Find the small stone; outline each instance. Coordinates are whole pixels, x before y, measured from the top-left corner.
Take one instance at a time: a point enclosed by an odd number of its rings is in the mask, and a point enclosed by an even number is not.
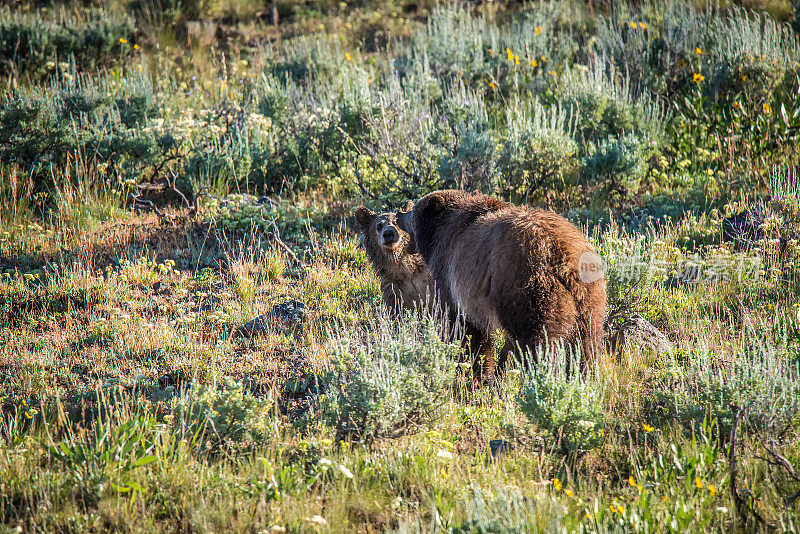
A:
[[[296,300],[292,300],[280,304],[274,305],[270,313],[259,316],[243,325],[236,330],[235,335],[240,336],[251,337],[268,333],[272,323],[279,321],[286,326],[292,326],[302,323],[306,317],[305,304]]]
[[[656,327],[639,315],[633,315],[625,320],[623,324],[614,331],[610,336],[612,345],[616,348],[622,347],[627,342],[644,349],[650,350],[659,355],[671,353],[675,351],[675,345]]]
[[[502,439],[496,439],[489,442],[491,453],[493,458],[498,458],[505,453],[509,451],[514,449],[513,444],[506,440]]]
[[[736,250],[741,250],[757,241],[763,240],[765,236],[764,231],[762,227],[768,215],[768,211],[764,206],[756,204],[747,208],[739,214],[723,219],[723,240],[727,242],[733,242]]]
[[[246,323],[238,328],[234,334],[238,337],[251,337],[267,333],[269,329],[269,315],[261,315]]]
[[[286,322],[302,322],[306,316],[305,305],[302,301],[292,300],[287,302],[273,306],[272,313],[276,319]]]

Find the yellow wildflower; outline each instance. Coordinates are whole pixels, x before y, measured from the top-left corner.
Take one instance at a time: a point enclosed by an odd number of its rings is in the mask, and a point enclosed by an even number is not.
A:
[[[346,62],[347,61],[351,61],[352,59],[351,55],[350,54],[346,52],[345,55]]]
[[[443,476],[441,477],[447,479],[449,476],[447,472],[443,467],[440,471],[440,475]]]
[[[537,27],[539,26],[535,27],[535,33],[537,36],[540,35],[541,27]]]
[[[634,486],[634,488],[637,484],[637,483],[634,477],[632,475],[628,477],[628,482],[630,486]]]
[[[119,43],[124,44],[126,44],[128,42],[127,39],[123,38],[119,38]]]
[[[492,82],[489,83],[490,88],[494,90],[496,87],[494,83]]]
[[[561,491],[562,487],[562,483],[561,482],[558,478],[554,478],[553,484],[557,491]]]
[[[703,487],[703,483],[700,477],[699,476],[695,478],[695,484],[697,488],[701,488]]]
[[[531,61],[531,66],[535,68],[536,67],[538,66],[537,60],[533,59]]]
[[[516,65],[520,65],[520,63],[519,56],[517,55],[514,56],[514,61]]]
[[[564,492],[567,497],[571,498],[575,495],[574,494],[571,489],[568,489],[564,491]]]
[[[697,83],[701,82],[704,80],[704,76],[703,76],[698,73],[694,73],[693,77],[693,81]]]
[[[506,51],[508,60],[510,61],[514,61],[513,60],[514,55],[510,48],[507,48]]]
[[[637,488],[640,493],[644,493],[644,489],[642,485],[641,484],[637,484]]]
[[[138,44],[134,44],[133,48],[136,50],[139,50],[141,48]]]
[[[716,493],[716,488],[714,485],[710,484],[707,487],[708,490],[710,495],[711,496],[713,497]]]
[[[550,71],[549,71],[551,75],[551,76],[555,77],[556,75],[556,71],[552,70]]]
[[[629,24],[632,29],[636,29],[636,27],[637,27],[635,22],[631,21]]]
[[[735,109],[739,109],[741,107],[739,102],[738,101],[734,101],[733,106]]]
[[[488,53],[491,55],[495,54],[494,53],[492,49],[488,49]]]
[[[654,431],[654,427],[646,423],[643,424],[643,428],[647,433]]]
[[[765,113],[771,113],[771,109],[769,105],[769,103],[765,102],[762,104],[762,108]]]
[[[617,510],[616,509],[614,505],[612,504],[613,505],[609,505],[609,509],[612,513],[616,513]]]
[[[640,28],[646,30],[647,28],[647,27],[646,23],[642,22],[639,22],[639,24]]]
[[[703,52],[702,52],[701,48],[697,47],[695,51],[697,55],[702,55]]]

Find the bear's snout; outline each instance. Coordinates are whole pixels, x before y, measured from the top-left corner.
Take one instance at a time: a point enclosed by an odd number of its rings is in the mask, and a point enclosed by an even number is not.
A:
[[[399,233],[395,228],[391,227],[386,227],[381,233],[381,246],[391,246],[399,241]]]
[[[399,211],[396,216],[397,224],[400,229],[408,233],[412,233],[411,230],[412,225],[413,211],[410,209],[406,211]]]

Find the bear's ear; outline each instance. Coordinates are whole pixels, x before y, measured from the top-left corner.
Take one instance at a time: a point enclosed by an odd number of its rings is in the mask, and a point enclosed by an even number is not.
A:
[[[365,232],[367,231],[375,214],[374,212],[364,206],[360,206],[355,209],[355,218],[360,231]]]
[[[402,231],[407,233],[412,234],[412,227],[413,211],[414,203],[409,201],[408,205],[407,205],[405,210],[399,210],[396,214],[396,219],[397,225]]]
[[[433,193],[429,196],[427,205],[426,206],[426,210],[429,210],[434,213],[438,213],[440,211],[444,208],[446,203],[445,198],[441,195]]]

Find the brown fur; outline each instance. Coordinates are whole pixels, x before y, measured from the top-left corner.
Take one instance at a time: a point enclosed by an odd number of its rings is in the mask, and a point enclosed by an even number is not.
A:
[[[392,315],[396,316],[403,310],[423,310],[446,322],[444,329],[446,340],[464,334],[463,345],[474,360],[473,371],[475,377],[483,376],[491,379],[492,372],[482,374],[482,364],[493,369],[493,361],[491,353],[491,344],[481,330],[468,322],[459,321],[453,312],[455,308],[450,301],[435,290],[435,284],[429,270],[416,250],[414,242],[410,235],[397,226],[395,213],[376,214],[362,205],[354,210],[359,233],[363,236],[363,241],[369,260],[380,280],[383,301]],[[382,242],[382,232],[388,230],[398,232],[398,241],[387,245]],[[414,204],[410,201],[405,209],[410,210]]]
[[[602,348],[606,301],[605,279],[601,277],[588,283],[580,280],[586,257],[600,259],[585,237],[576,227],[554,212],[520,207],[489,196],[452,190],[433,192],[419,200],[412,209],[398,214],[398,227],[413,234],[416,247],[430,269],[440,291],[470,322],[487,335],[499,329],[505,332],[512,349],[518,345],[536,350],[545,343],[564,342],[572,346],[580,341],[584,363],[591,361]]]
[[[359,232],[362,236],[367,255],[380,281],[383,301],[393,316],[404,310],[419,309],[428,309],[430,302],[434,295],[434,287],[430,272],[415,249],[412,238],[397,226],[395,213],[376,214],[362,205],[355,210],[355,216]]]

